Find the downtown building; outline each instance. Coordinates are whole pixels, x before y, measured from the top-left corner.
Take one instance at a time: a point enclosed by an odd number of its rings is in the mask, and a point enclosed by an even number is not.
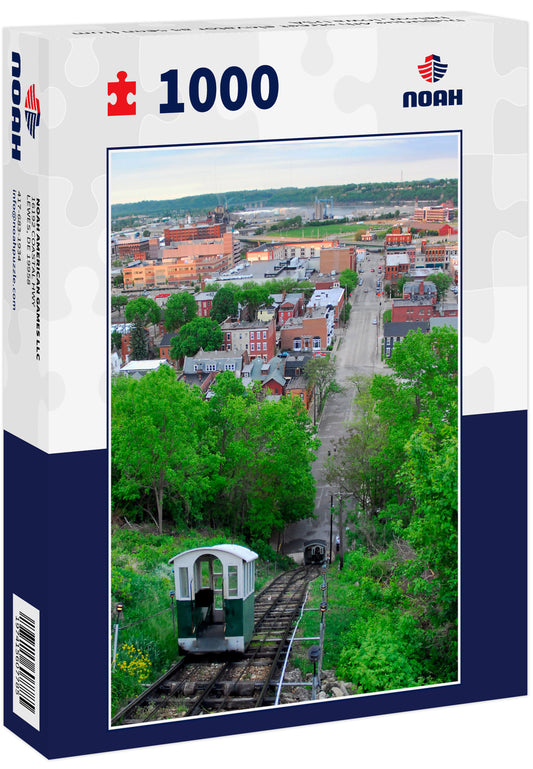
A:
[[[165,245],[170,247],[173,243],[199,240],[205,240],[213,238],[221,238],[226,232],[226,225],[222,223],[206,222],[202,222],[194,225],[186,225],[164,229],[164,235]]]
[[[123,269],[124,288],[136,289],[168,287],[211,279],[215,274],[233,267],[240,253],[240,243],[234,239],[232,233],[225,233],[219,239],[177,242],[171,247],[162,249],[160,259],[138,260]]]

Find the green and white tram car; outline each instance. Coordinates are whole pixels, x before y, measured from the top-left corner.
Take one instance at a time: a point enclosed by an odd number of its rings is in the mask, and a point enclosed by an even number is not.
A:
[[[207,652],[244,651],[251,640],[254,624],[255,578],[255,561],[258,557],[256,553],[242,546],[230,544],[221,544],[216,546],[195,548],[176,555],[169,561],[174,568],[179,648],[181,652]]]

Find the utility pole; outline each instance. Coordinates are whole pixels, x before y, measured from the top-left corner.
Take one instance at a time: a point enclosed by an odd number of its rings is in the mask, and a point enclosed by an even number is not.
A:
[[[343,498],[341,495],[339,498],[339,570],[343,570],[344,546],[344,535],[343,506]]]
[[[333,520],[333,513],[334,509],[333,502],[333,495],[331,495],[330,498],[330,536],[329,559],[329,563],[333,562],[332,561],[332,542]]]

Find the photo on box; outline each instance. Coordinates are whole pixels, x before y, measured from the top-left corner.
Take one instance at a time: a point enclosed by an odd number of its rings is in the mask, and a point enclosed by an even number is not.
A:
[[[111,485],[111,717],[118,726],[458,682],[458,465],[460,132],[109,149]]]

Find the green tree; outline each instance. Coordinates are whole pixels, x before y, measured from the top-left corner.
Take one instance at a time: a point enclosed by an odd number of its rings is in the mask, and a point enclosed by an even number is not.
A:
[[[127,304],[128,300],[126,296],[120,295],[112,295],[111,300],[111,311],[117,311],[121,312]]]
[[[437,440],[428,422],[423,421],[407,445],[407,460],[403,469],[403,479],[413,497],[416,513],[401,534],[415,550],[416,556],[407,573],[410,578],[414,575],[419,579],[424,579],[422,585],[427,601],[432,626],[455,625],[457,620],[458,549],[458,435],[455,426],[447,426],[441,440]]]
[[[358,284],[359,277],[357,272],[353,270],[349,269],[345,269],[340,273],[339,278],[339,282],[341,287],[346,288],[348,293],[351,293]]]
[[[349,319],[351,311],[352,306],[351,306],[350,302],[345,302],[340,313],[340,319],[343,323],[347,323]]]
[[[256,320],[259,308],[264,304],[272,301],[269,290],[266,286],[261,286],[253,282],[251,282],[237,292],[237,298],[240,303],[247,306],[249,320]]]
[[[120,350],[121,346],[122,335],[121,333],[117,331],[113,331],[111,334],[111,344],[112,350]]]
[[[417,415],[424,413],[429,417],[434,428],[437,433],[443,423],[457,424],[458,339],[457,332],[451,327],[445,326],[434,330],[428,335],[419,330],[410,332],[401,344],[395,346],[388,364],[393,370],[398,389],[411,394],[414,401]]]
[[[155,502],[159,534],[163,532],[164,503],[166,498],[175,497],[181,501],[188,520],[197,511],[209,487],[210,464],[214,459],[204,428],[205,405],[198,390],[176,381],[175,372],[169,366],[161,366],[157,371],[148,373],[139,380],[119,376],[112,386],[112,462],[115,473],[115,499],[138,500],[143,491],[152,492]]]
[[[435,284],[437,293],[437,302],[442,302],[446,295],[446,293],[450,286],[452,282],[452,278],[449,274],[440,272],[435,274],[430,275],[427,279]]]
[[[177,330],[194,319],[197,315],[197,303],[193,296],[184,290],[183,292],[172,294],[168,300],[165,309],[165,329],[170,332]]]
[[[400,297],[404,296],[403,295],[403,290],[404,286],[409,280],[409,276],[405,275],[401,275],[398,279],[396,285],[396,295]]]
[[[125,307],[124,312],[125,317],[128,322],[134,322],[136,321],[144,326],[150,324],[154,324],[159,323],[161,315],[160,308],[154,300],[145,296],[141,296],[129,301]]]
[[[259,387],[246,389],[229,371],[217,375],[209,405],[211,416],[211,434],[216,436],[216,454],[219,459],[219,468],[215,475],[219,480],[216,515],[235,532],[241,532],[250,538],[268,541],[275,531],[280,532],[288,522],[307,517],[313,514],[315,486],[311,468],[317,443],[306,412],[298,401],[287,398],[275,403],[262,399]]]
[[[147,331],[140,317],[135,316],[131,325],[130,338],[130,360],[144,360],[148,359],[149,353],[148,344]]]
[[[218,323],[223,323],[229,317],[236,317],[238,309],[237,291],[235,287],[231,287],[226,285],[218,289],[213,299],[210,313],[210,317]]]
[[[353,498],[352,536],[360,547],[347,555],[342,578],[346,585],[346,602],[355,609],[353,617],[342,636],[338,671],[356,684],[360,691],[373,691],[453,681],[457,677],[458,464],[457,333],[447,326],[426,334],[412,332],[395,349],[389,362],[391,375],[373,377],[368,384],[358,381],[354,421],[328,464],[328,470],[345,495]]]
[[[321,356],[309,360],[305,365],[304,369],[304,373],[307,378],[310,385],[315,391],[315,396],[318,396],[319,410],[322,409],[324,397],[330,384],[334,382],[336,373],[334,364],[329,357]]]
[[[170,357],[174,360],[178,360],[188,356],[193,356],[201,349],[208,351],[220,349],[223,341],[223,333],[218,323],[210,318],[198,317],[188,323],[182,326],[178,334],[172,339],[170,353]]]

